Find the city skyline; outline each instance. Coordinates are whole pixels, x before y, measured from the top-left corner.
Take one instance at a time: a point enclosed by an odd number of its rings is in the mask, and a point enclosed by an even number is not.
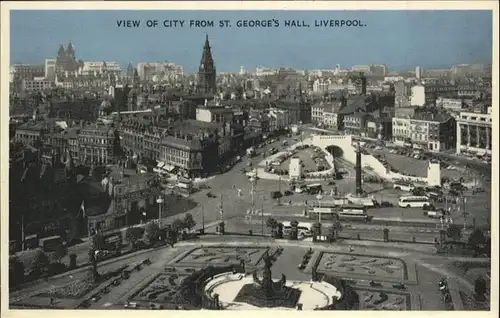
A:
[[[492,13],[488,11],[353,11],[346,12],[334,11],[267,11],[263,12],[249,11],[145,11],[138,12],[121,11],[11,11],[11,64],[16,62],[39,64],[47,58],[56,56],[59,45],[71,42],[75,47],[77,57],[87,61],[117,61],[124,70],[129,63],[169,61],[183,66],[187,74],[197,70],[201,56],[204,38],[208,33],[218,72],[236,72],[242,66],[251,70],[260,65],[270,67],[289,67],[303,69],[323,69],[334,68],[337,63],[343,68],[361,64],[388,64],[390,68],[402,71],[413,70],[417,65],[426,68],[446,68],[457,64],[480,63],[489,64],[492,59]],[[145,21],[175,19],[179,20],[208,19],[216,21],[226,19],[231,21],[257,19],[261,20],[274,18],[312,21],[322,19],[361,19],[366,26],[362,28],[256,28],[150,28],[118,28],[115,21],[130,19]],[[41,33],[51,35],[47,37],[40,37]],[[376,46],[379,50],[369,50]],[[342,45],[343,49],[336,49]]]

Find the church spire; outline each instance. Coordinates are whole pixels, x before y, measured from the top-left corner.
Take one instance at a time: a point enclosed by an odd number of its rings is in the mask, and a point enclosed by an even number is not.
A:
[[[199,79],[198,86],[200,93],[205,94],[216,94],[216,70],[215,66],[207,33],[206,37],[201,58],[199,70]]]

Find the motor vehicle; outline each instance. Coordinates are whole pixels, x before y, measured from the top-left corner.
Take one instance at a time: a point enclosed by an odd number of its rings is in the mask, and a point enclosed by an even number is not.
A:
[[[170,183],[166,185],[167,189],[173,190],[174,188],[175,190],[175,185]]]
[[[416,196],[422,196],[426,195],[426,193],[425,189],[421,187],[418,187],[412,190],[412,194]]]
[[[425,209],[423,213],[426,217],[427,216],[430,218],[440,218],[444,216],[444,212],[440,210],[433,210],[425,211]]]
[[[271,198],[273,199],[277,199],[282,197],[284,195],[279,191],[275,191],[271,192]]]
[[[431,205],[428,197],[424,196],[401,196],[399,199],[398,204],[400,207],[411,208],[417,208],[415,207],[422,208],[428,207]]]
[[[207,194],[207,197],[212,198],[216,198],[216,195],[212,194],[211,192],[207,192],[206,196]]]
[[[128,302],[124,304],[123,308],[126,309],[138,309],[140,307],[138,303],[134,302]]]
[[[422,207],[424,210],[425,211],[433,211],[437,208],[434,205],[430,204],[429,205],[425,205]]]
[[[412,184],[407,182],[397,181],[399,182],[395,182],[393,187],[395,188],[393,189],[400,190],[410,192],[414,190],[415,188],[416,187]]]
[[[329,181],[328,184],[329,186],[336,185],[336,182],[334,181]]]
[[[383,201],[380,203],[380,207],[392,207],[394,206],[393,203],[392,203],[388,201]]]
[[[290,196],[294,194],[292,191],[288,190],[287,189],[284,193],[285,196]]]
[[[480,187],[475,187],[477,188],[474,188],[472,192],[473,194],[485,192],[485,189]]]

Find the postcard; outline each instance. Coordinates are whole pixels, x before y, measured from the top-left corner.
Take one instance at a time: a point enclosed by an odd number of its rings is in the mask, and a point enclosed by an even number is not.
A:
[[[236,310],[251,315],[256,310],[287,312],[298,315],[300,311],[356,310],[373,316],[372,311],[479,311],[485,314],[497,312],[498,237],[496,159],[498,138],[498,7],[491,2],[417,3],[230,2],[29,2],[2,2],[2,144],[2,308],[8,316],[40,315],[42,309],[58,315],[88,315],[88,309],[129,314],[131,310],[168,310],[176,314]],[[77,309],[70,313],[54,309]]]

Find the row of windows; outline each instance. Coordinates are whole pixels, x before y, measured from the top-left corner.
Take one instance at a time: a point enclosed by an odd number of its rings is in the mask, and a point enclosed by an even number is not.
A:
[[[80,138],[80,143],[95,144],[108,145],[113,144],[113,140],[111,139],[92,138]]]

